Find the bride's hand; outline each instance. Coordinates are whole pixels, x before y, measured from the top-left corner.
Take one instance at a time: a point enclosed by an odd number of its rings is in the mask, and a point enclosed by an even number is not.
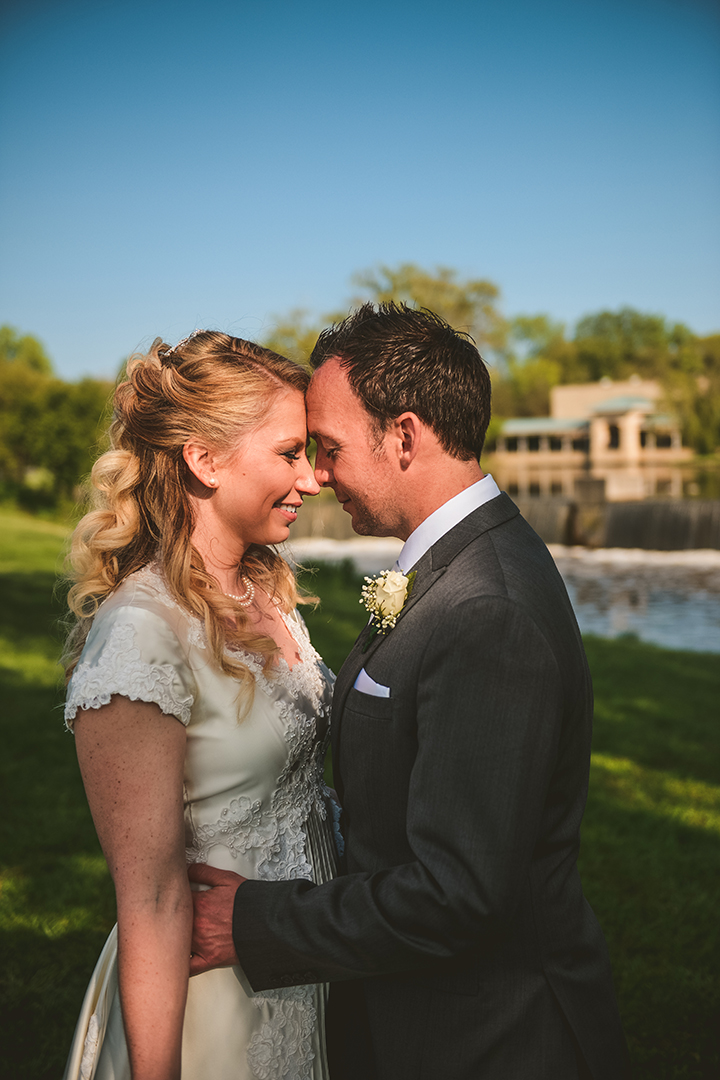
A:
[[[193,864],[188,869],[189,880],[211,888],[192,892],[194,912],[191,949],[190,976],[216,968],[239,964],[232,937],[232,919],[235,894],[238,887],[247,879],[233,872],[221,870],[202,864]]]

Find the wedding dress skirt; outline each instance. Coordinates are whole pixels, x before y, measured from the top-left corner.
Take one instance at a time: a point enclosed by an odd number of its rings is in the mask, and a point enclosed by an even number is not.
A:
[[[201,862],[259,880],[310,879],[320,884],[335,874],[336,862],[332,805],[321,776],[328,742],[332,677],[310,644],[304,624],[295,612],[285,620],[298,645],[301,659],[291,670],[283,659],[273,677],[265,677],[256,657],[241,655],[255,677],[255,696],[238,721],[238,683],[217,669],[208,651],[202,624],[174,602],[156,565],[132,575],[101,606],[68,689],[66,719],[70,726],[79,708],[97,709],[117,693],[134,700],[153,701],[188,727],[183,795],[188,862]],[[326,986],[310,985],[253,993],[240,967],[214,970],[190,979],[183,1033],[182,1080],[328,1080],[324,1030]],[[117,934],[114,928],[101,954],[87,990],[65,1072],[65,1080],[131,1080],[117,982]]]

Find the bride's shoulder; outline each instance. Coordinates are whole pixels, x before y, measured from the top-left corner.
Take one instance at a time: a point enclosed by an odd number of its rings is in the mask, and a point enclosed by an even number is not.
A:
[[[183,639],[193,618],[173,598],[164,577],[161,566],[157,563],[151,563],[127,576],[121,583],[102,603],[94,621],[97,625],[106,629],[119,622],[130,621],[157,623],[159,619]]]
[[[174,600],[158,566],[151,564],[125,578],[101,604],[94,618],[86,639],[81,660],[94,662],[102,653],[135,651],[139,657],[162,657],[163,661],[177,665],[190,663],[190,656],[196,649],[205,650],[206,644],[201,625]]]
[[[114,610],[127,607],[156,607],[160,610],[171,610],[178,607],[172,599],[159,564],[152,563],[128,575],[108,596],[101,605],[100,610],[107,616]]]

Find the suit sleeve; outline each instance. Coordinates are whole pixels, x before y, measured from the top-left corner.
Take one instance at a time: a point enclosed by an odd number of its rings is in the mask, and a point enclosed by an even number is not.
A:
[[[417,696],[417,752],[410,780],[407,816],[408,836],[415,860],[372,874],[352,874],[318,886],[306,881],[247,882],[237,890],[233,934],[240,961],[254,990],[315,981],[330,981],[426,969],[471,950],[480,955],[495,942],[513,916],[530,864],[555,763],[564,712],[562,682],[551,648],[533,621],[510,600],[501,596],[469,599],[447,611],[436,625],[423,657]]]

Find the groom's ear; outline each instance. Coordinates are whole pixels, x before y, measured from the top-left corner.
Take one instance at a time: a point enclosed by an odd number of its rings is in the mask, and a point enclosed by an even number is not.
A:
[[[417,455],[423,436],[424,426],[416,414],[410,412],[406,412],[397,417],[393,422],[391,429],[391,440],[399,463],[402,470],[406,470],[410,465]]]

